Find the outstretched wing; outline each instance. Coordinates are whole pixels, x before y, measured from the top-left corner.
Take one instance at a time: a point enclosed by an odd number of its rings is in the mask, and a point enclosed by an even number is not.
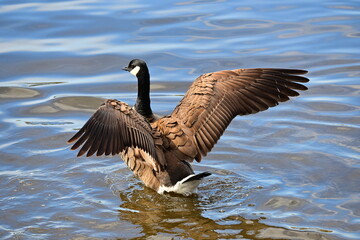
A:
[[[244,115],[256,113],[277,105],[280,102],[288,101],[290,97],[299,95],[296,90],[306,90],[308,88],[298,82],[303,83],[310,81],[306,78],[298,75],[307,74],[306,70],[280,69],[238,69],[230,71],[221,71],[202,75],[195,80],[184,97],[170,116],[177,119],[189,129],[197,146],[197,152],[204,156],[212,149],[234,117],[238,115]],[[202,157],[197,154],[196,158],[199,162]]]
[[[151,163],[156,169],[158,165],[157,156],[153,136],[152,128],[142,115],[141,115],[125,103],[117,100],[106,100],[85,124],[67,143],[77,142],[70,148],[74,150],[82,146],[77,156],[81,156],[87,152],[86,156],[91,156],[96,152],[97,156],[114,154],[118,154],[129,148],[138,148],[148,153],[151,157],[147,159],[154,162]]]

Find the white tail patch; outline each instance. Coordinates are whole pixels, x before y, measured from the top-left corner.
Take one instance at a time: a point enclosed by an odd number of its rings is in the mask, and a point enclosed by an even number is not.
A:
[[[194,174],[192,174],[179,181],[173,186],[168,187],[166,186],[160,186],[157,193],[162,194],[165,192],[172,192],[182,194],[186,196],[190,195],[194,193],[197,193],[197,188],[198,186],[201,182],[201,180],[194,180],[186,182],[185,181],[194,176],[196,175]]]

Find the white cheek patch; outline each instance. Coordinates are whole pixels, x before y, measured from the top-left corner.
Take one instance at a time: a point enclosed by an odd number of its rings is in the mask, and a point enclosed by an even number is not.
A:
[[[139,71],[140,71],[140,67],[138,66],[137,66],[129,72],[131,73],[131,74],[135,76],[136,76]]]

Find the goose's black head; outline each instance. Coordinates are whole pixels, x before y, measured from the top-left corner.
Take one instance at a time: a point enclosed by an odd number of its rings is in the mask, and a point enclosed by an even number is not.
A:
[[[133,75],[137,77],[149,75],[149,73],[147,65],[145,62],[145,61],[138,59],[134,59],[130,61],[127,67],[125,67],[122,69],[129,72]]]
[[[152,111],[150,105],[150,76],[149,71],[147,65],[143,60],[138,59],[134,59],[132,60],[131,60],[127,67],[125,67],[122,69],[129,72],[133,75],[137,77],[138,83],[138,94],[137,98],[136,103],[134,106],[137,112],[146,117],[152,117]]]

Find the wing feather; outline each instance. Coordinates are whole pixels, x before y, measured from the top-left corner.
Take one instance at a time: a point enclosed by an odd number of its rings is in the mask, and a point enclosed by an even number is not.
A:
[[[127,148],[138,148],[148,153],[150,157],[147,159],[152,159],[156,162],[150,163],[156,167],[159,166],[153,136],[153,130],[150,125],[143,116],[142,116],[125,103],[115,100],[108,100],[98,108],[98,109],[79,131],[67,142],[71,143],[76,141],[74,145],[70,148],[74,150],[81,147],[78,156],[85,154],[89,157],[96,153],[97,156],[106,155],[115,155],[120,153]]]
[[[244,115],[256,113],[277,105],[281,102],[287,101],[290,97],[299,96],[298,90],[307,90],[307,87],[301,84],[309,81],[306,77],[300,76],[308,72],[304,70],[292,69],[259,69],[238,69],[230,71],[221,71],[202,75],[195,80],[184,97],[174,110],[170,117],[180,122],[190,130],[191,136],[185,136],[194,140],[196,143],[188,147],[196,148],[195,152],[199,153],[204,157],[209,152],[235,116],[240,115]],[[201,157],[197,155],[196,159],[200,161]],[[187,150],[187,152],[194,152],[194,151]]]

